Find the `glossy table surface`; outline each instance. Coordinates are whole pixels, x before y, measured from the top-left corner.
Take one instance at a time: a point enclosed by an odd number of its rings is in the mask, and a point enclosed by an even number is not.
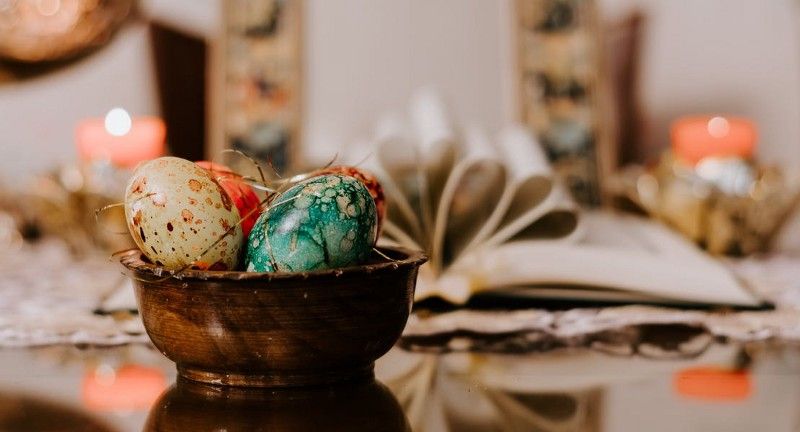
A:
[[[209,387],[176,379],[173,364],[148,346],[138,345],[107,349],[64,347],[0,350],[0,431],[130,431],[153,430],[198,431],[294,430],[391,431],[395,430],[452,431],[800,431],[800,348],[714,344],[697,349],[687,342],[675,351],[628,355],[606,353],[595,350],[569,350],[523,354],[416,354],[395,349],[377,362],[377,382],[361,382],[335,387],[273,391]]]

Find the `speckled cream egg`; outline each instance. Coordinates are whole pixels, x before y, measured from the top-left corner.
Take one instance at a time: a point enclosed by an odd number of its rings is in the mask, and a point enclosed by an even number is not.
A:
[[[190,161],[173,157],[162,157],[142,164],[135,171],[126,189],[125,202],[125,213],[128,227],[134,240],[142,251],[151,261],[168,269],[181,269],[190,264],[193,268],[216,270],[235,270],[239,261],[243,238],[238,210],[222,187],[215,181],[207,171]]]
[[[365,186],[354,177],[336,174],[315,177],[299,183],[274,199],[269,208],[262,213],[248,239],[245,263],[247,271],[278,271],[291,272],[317,270],[344,267],[364,262],[370,254],[377,234],[377,219],[375,203]]]
[[[350,176],[355,178],[362,182],[368,190],[370,194],[375,202],[377,214],[377,228],[378,236],[380,236],[383,221],[386,214],[387,205],[383,189],[377,177],[367,170],[351,166],[341,165],[339,166],[332,166],[318,170],[313,173],[314,176],[329,174],[340,174]]]

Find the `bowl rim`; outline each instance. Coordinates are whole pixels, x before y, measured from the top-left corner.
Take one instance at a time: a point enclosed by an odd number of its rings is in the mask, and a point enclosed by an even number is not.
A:
[[[113,254],[126,269],[129,276],[136,278],[175,280],[260,281],[285,280],[303,280],[336,277],[351,274],[370,274],[375,272],[418,267],[428,261],[428,257],[424,252],[397,246],[377,246],[378,250],[389,255],[401,254],[403,258],[393,261],[387,261],[333,269],[320,270],[301,272],[258,272],[236,271],[217,271],[186,269],[182,271],[168,270],[142,260],[142,253],[140,249],[136,248],[121,251]]]

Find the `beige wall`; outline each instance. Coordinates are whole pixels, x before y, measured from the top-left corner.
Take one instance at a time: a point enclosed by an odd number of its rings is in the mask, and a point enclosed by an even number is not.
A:
[[[512,115],[511,87],[509,2],[479,0],[310,0],[306,15],[306,104],[305,121],[306,153],[316,161],[327,161],[342,144],[370,134],[379,116],[385,113],[406,109],[409,94],[418,86],[436,86],[443,92],[457,117],[463,122],[476,122],[492,129],[500,128]]]

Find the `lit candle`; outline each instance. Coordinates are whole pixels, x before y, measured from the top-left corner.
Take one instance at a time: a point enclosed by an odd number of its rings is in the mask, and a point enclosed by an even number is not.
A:
[[[162,120],[155,117],[142,117],[132,118],[123,108],[114,108],[106,114],[105,118],[94,118],[85,120],[79,123],[76,129],[76,144],[79,157],[84,161],[106,160],[119,167],[132,167],[142,161],[148,160],[162,156],[165,152],[165,143],[166,129]]]
[[[735,157],[746,159],[752,158],[754,154],[757,138],[756,126],[752,121],[742,118],[700,116],[696,117],[686,117],[679,119],[672,124],[671,133],[673,151],[678,159],[693,165],[708,157],[726,158]]]

